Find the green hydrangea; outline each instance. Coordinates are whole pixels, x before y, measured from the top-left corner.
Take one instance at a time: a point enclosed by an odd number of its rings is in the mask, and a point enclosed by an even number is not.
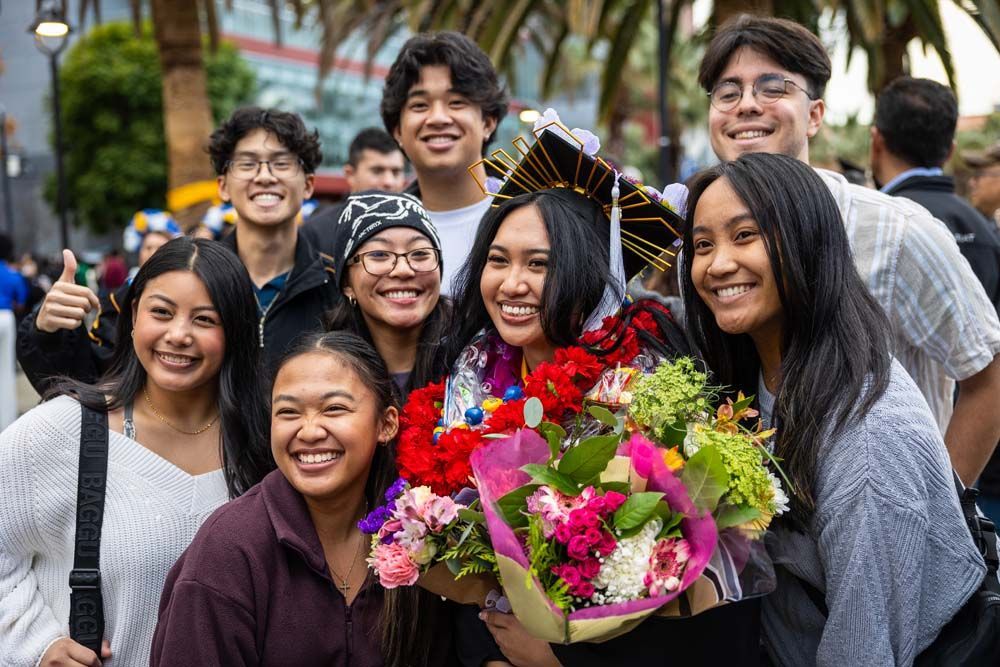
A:
[[[706,374],[696,370],[692,358],[684,357],[673,362],[664,360],[652,373],[639,377],[630,388],[632,399],[628,414],[641,428],[650,430],[653,437],[662,440],[664,435],[659,432],[663,427],[680,422],[688,422],[697,416],[710,410],[709,401],[705,394]]]
[[[772,482],[764,466],[761,452],[746,435],[725,433],[708,429],[698,429],[692,434],[698,447],[714,446],[721,456],[724,465],[730,475],[729,489],[727,495],[728,502],[737,505],[747,505],[768,513],[774,512],[774,495]]]

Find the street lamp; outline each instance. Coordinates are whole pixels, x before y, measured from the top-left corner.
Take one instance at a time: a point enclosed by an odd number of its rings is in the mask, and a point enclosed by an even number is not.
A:
[[[44,0],[41,4],[35,20],[28,30],[35,35],[36,48],[49,56],[51,73],[55,140],[55,151],[57,178],[57,196],[61,243],[63,248],[69,247],[67,215],[66,189],[63,162],[63,154],[60,91],[58,73],[58,56],[65,46],[71,28],[65,19],[65,6],[57,0]]]

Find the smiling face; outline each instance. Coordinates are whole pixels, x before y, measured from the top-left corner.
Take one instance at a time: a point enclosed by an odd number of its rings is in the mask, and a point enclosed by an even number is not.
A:
[[[750,334],[758,348],[780,344],[784,322],[783,310],[763,236],[756,221],[725,178],[719,178],[704,191],[697,203],[692,231],[694,255],[690,263],[691,277],[697,293],[712,312],[720,329],[730,334]]]
[[[467,167],[480,159],[483,145],[496,128],[496,119],[484,117],[481,108],[453,89],[449,67],[445,65],[429,65],[421,68],[419,80],[411,87],[401,113],[399,123],[393,134],[418,172],[464,172]]]
[[[132,339],[136,355],[146,371],[149,382],[166,391],[191,391],[216,380],[225,354],[225,337],[220,318],[202,281],[191,271],[169,271],[158,276],[147,283],[138,301],[133,307],[134,326]]]
[[[380,410],[374,395],[352,368],[335,355],[318,351],[297,356],[286,362],[277,373],[272,393],[271,449],[277,466],[292,486],[308,500],[323,501],[347,494],[363,493],[376,447],[391,440],[397,431],[398,417],[395,407]]]
[[[789,72],[768,57],[748,47],[742,47],[735,52],[716,83],[734,81],[743,87],[743,94],[738,104],[730,111],[720,111],[713,106],[709,107],[709,130],[713,150],[721,160],[732,160],[745,153],[756,152],[779,153],[794,157],[808,163],[808,139],[814,136],[821,126],[825,108],[823,100],[810,100],[804,91],[809,89],[806,79],[800,75]],[[769,104],[763,104],[752,94],[752,85],[763,75],[775,75],[791,79],[798,87],[789,85],[787,95]]]
[[[370,330],[381,328],[410,329],[421,326],[440,298],[441,268],[426,272],[414,272],[405,258],[399,256],[392,271],[386,275],[376,276],[366,271],[361,261],[350,265],[345,278],[344,294],[355,298]],[[355,256],[365,253],[375,253],[368,262],[371,266],[387,252],[404,253],[420,249],[432,252],[434,247],[426,235],[410,227],[394,227],[378,233],[361,245]],[[391,262],[391,255],[385,255],[384,259]]]
[[[555,347],[548,340],[543,330],[540,315],[544,287],[551,249],[545,225],[538,208],[533,205],[525,205],[513,210],[502,222],[491,244],[480,282],[480,290],[487,313],[502,339],[510,345],[521,347],[531,367],[552,357]]]
[[[224,174],[218,177],[219,194],[223,201],[232,203],[240,221],[253,225],[272,226],[292,224],[304,201],[312,195],[314,178],[313,174],[306,174],[300,165],[292,170],[294,175],[276,178],[270,164],[297,163],[298,157],[292,153],[271,133],[261,127],[250,132],[236,144],[229,166]],[[251,178],[239,178],[236,165],[260,160],[269,162],[260,166]]]

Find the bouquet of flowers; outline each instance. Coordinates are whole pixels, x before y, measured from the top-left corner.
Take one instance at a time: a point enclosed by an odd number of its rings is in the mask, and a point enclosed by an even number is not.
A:
[[[519,356],[496,337],[483,336],[468,348],[448,381],[412,393],[403,413],[397,461],[405,484],[367,528],[374,535],[372,563],[385,585],[419,584],[457,600],[456,594],[428,584],[432,569],[438,586],[445,566],[453,585],[473,575],[498,577],[516,615],[533,634],[549,641],[601,641],[622,634],[651,613],[678,614],[677,596],[685,595],[687,614],[772,590],[775,577],[759,539],[773,517],[788,509],[779,469],[767,443],[773,432],[739,423],[757,416],[742,394],[717,406],[719,394],[691,359],[662,360],[648,350],[659,335],[656,304],[636,304],[626,317],[607,318],[600,329],[583,334],[582,345],[563,348],[516,384]],[[469,488],[478,490],[478,501],[459,506],[456,500],[470,495]],[[399,566],[404,554],[411,564]]]

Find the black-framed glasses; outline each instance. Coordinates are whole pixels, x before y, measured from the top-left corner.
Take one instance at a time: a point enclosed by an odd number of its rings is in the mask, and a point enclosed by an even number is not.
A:
[[[817,100],[809,91],[789,78],[774,74],[759,76],[754,82],[752,88],[753,95],[762,104],[772,104],[791,92],[789,85],[801,91],[811,100]],[[725,112],[730,111],[736,107],[742,99],[745,87],[736,81],[723,81],[714,87],[708,95],[712,104],[717,110]]]
[[[399,258],[403,257],[412,271],[416,273],[424,273],[436,270],[440,263],[439,250],[429,247],[414,249],[404,253],[398,253],[386,250],[376,250],[360,253],[348,260],[348,264],[360,263],[366,272],[375,276],[387,275],[395,269]]]
[[[302,160],[291,154],[274,156],[268,160],[260,160],[249,157],[242,157],[229,161],[227,165],[227,172],[235,178],[242,180],[251,180],[257,177],[265,164],[275,179],[284,180],[293,178],[299,175],[302,169]]]

